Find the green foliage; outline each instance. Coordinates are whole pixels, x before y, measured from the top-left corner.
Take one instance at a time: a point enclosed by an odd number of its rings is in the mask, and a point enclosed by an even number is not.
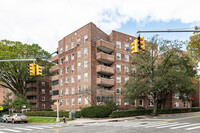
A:
[[[22,106],[26,106],[26,108],[29,108],[30,106],[27,102],[26,98],[22,95],[18,95],[16,99],[12,101],[11,105],[9,106],[18,110],[20,110],[24,107]]]
[[[43,111],[54,111],[50,108],[48,108]]]
[[[104,106],[92,106],[84,108],[81,110],[81,114],[83,117],[90,118],[102,118],[107,117],[112,113],[112,109],[110,107]]]
[[[17,42],[5,40],[1,40],[3,41],[0,41],[0,60],[17,59],[36,59],[36,63],[44,67],[43,74],[47,76],[51,75],[50,68],[52,64],[45,60],[50,60],[51,56],[49,53],[44,50],[37,44],[31,44],[33,45],[25,44],[20,43],[22,42]],[[0,85],[6,88],[8,88],[16,95],[20,94],[25,95],[26,91],[26,85],[29,83],[33,82],[39,76],[30,76],[29,72],[28,71],[28,64],[33,63],[33,61],[13,61],[11,62],[0,62]]]
[[[40,117],[28,117],[28,123],[56,123],[56,118]],[[62,118],[60,118],[60,121],[62,121]],[[70,121],[70,119],[67,119],[67,121]]]
[[[115,101],[110,99],[107,99],[103,102],[107,105],[106,106],[111,108],[113,112],[115,109],[116,111],[117,105],[116,107],[116,102]]]
[[[145,110],[145,108],[141,106],[139,106],[135,109],[138,110]]]

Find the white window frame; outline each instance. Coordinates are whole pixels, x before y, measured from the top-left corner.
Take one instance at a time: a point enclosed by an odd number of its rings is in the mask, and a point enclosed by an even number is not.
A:
[[[71,49],[75,48],[74,47],[74,42],[72,40],[71,45]]]
[[[72,105],[75,105],[75,100],[76,99],[72,98]]]
[[[84,50],[84,55],[88,55],[88,47],[85,47]]]
[[[62,97],[63,95],[63,89],[61,89],[61,93],[60,93]]]
[[[65,95],[69,95],[69,88],[65,88]]]
[[[121,87],[116,87],[116,93],[119,94],[121,93]]]
[[[42,96],[42,101],[45,101],[45,96]]]
[[[81,70],[81,62],[78,62],[77,65],[77,69],[80,70]]]
[[[121,65],[120,64],[116,64],[116,71],[119,71],[120,73],[121,69]]]
[[[65,72],[68,73],[69,71],[69,67],[67,65],[65,68]]]
[[[88,73],[86,71],[84,74],[84,80],[87,81],[88,81]]]
[[[81,74],[78,74],[78,76],[77,80],[80,81],[81,81]]]
[[[117,75],[116,78],[116,83],[121,83],[121,76]]]
[[[75,94],[75,87],[72,87],[72,94]]]
[[[71,77],[72,84],[73,83],[75,82],[75,78],[73,74]]]
[[[144,104],[143,101],[144,103],[143,99],[139,99],[139,106],[145,106],[144,105]],[[142,100],[142,105],[140,103]]]
[[[116,60],[121,60],[121,53],[116,53]]]
[[[82,57],[81,56],[81,50],[78,50],[77,55],[78,58]]]
[[[65,79],[65,83],[68,84],[69,82],[69,78],[67,76]]]
[[[70,105],[69,104],[69,99],[66,99],[66,106]]]
[[[81,93],[81,86],[78,86],[78,93]]]
[[[134,106],[136,106],[136,98],[134,101],[134,105],[132,101],[132,104]]]
[[[178,102],[176,102],[174,103],[176,108],[178,108],[180,105],[180,103]]]
[[[125,43],[124,47],[125,45],[124,49],[125,47],[125,50],[129,50],[129,43]]]
[[[88,66],[88,60],[84,60],[84,68],[87,68]]]
[[[65,51],[68,51],[68,44],[66,44],[65,47]]]
[[[60,80],[60,85],[63,85],[63,79]]]
[[[116,98],[116,105],[121,105],[121,98]]]
[[[126,83],[129,79],[129,77],[124,77],[124,83]]]
[[[73,52],[71,55],[71,60],[74,60],[75,56],[75,54]]]
[[[60,54],[64,53],[63,52],[63,47],[60,47]]]
[[[120,41],[116,41],[116,48],[121,49],[121,42]]]
[[[129,67],[125,65],[124,68],[124,72],[129,72]]]
[[[154,101],[153,100],[149,100],[149,101],[148,105],[152,107],[153,105],[154,107]]]
[[[42,89],[42,94],[45,94],[45,89]]]
[[[43,102],[42,107],[42,109],[45,109],[45,104]]]
[[[63,75],[63,69],[60,69],[60,74]]]
[[[78,105],[81,105],[81,97],[79,97],[78,100]]]
[[[88,90],[88,85],[84,85],[84,91],[87,92]]]
[[[65,62],[66,62],[70,61],[68,59],[68,55],[66,55],[65,58]]]
[[[74,72],[75,71],[74,64],[72,64],[71,67],[71,72]]]
[[[84,38],[84,43],[87,43],[88,41],[88,35],[85,35]]]
[[[177,93],[175,93],[174,98],[179,99],[179,94]]]
[[[89,104],[88,103],[88,97],[85,97],[84,102],[85,105]]]
[[[125,54],[124,56],[124,60],[128,62],[129,62],[129,55]]]

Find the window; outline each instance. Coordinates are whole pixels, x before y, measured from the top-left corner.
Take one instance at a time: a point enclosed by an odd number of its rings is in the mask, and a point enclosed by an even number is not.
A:
[[[65,58],[65,62],[68,62],[68,55],[66,55]]]
[[[81,98],[79,96],[78,101],[79,106],[81,103]]]
[[[87,93],[88,89],[88,85],[84,85],[84,91],[86,91]]]
[[[72,94],[75,94],[75,87],[72,87]]]
[[[71,42],[71,49],[74,48],[74,42]]]
[[[129,77],[125,77],[124,79],[124,83],[126,83],[129,79]]]
[[[45,82],[41,82],[41,86],[45,86]]]
[[[116,98],[116,105],[121,105],[121,99],[120,98]]]
[[[179,107],[179,102],[175,102],[175,107]]]
[[[63,69],[60,69],[60,74],[63,75]]]
[[[124,69],[125,72],[129,72],[129,67],[127,66],[125,66]]]
[[[63,58],[60,59],[60,64],[63,64]]]
[[[69,67],[66,67],[66,73],[70,72],[69,71]]]
[[[69,93],[69,89],[67,87],[65,90],[65,95],[68,95]]]
[[[186,109],[187,104],[185,101],[183,104],[184,109],[185,107]]]
[[[136,104],[136,100],[133,100],[132,103],[133,106],[137,105]]]
[[[71,72],[74,72],[74,64],[72,64],[71,67]]]
[[[88,81],[88,73],[84,73],[84,80],[87,81]]]
[[[154,101],[153,100],[149,100],[149,106],[154,106]]]
[[[88,55],[88,48],[86,48],[88,47],[84,48],[84,55]]]
[[[139,106],[143,106],[143,100],[141,98],[139,101]]]
[[[82,80],[81,79],[81,74],[78,74],[78,81]]]
[[[75,101],[73,97],[72,100],[72,105],[75,105]]]
[[[63,89],[61,89],[61,93],[60,93],[62,97],[63,95]]]
[[[127,43],[125,43],[125,50],[129,51],[127,50],[129,50],[129,44]]]
[[[65,47],[65,51],[68,51],[68,44],[66,44]]]
[[[81,93],[81,86],[78,86],[78,93]]]
[[[69,99],[66,99],[66,106],[70,105],[69,104]]]
[[[60,54],[64,53],[63,52],[63,47],[60,47]]]
[[[77,66],[78,68],[76,69],[80,70],[81,68],[81,62],[78,62]]]
[[[45,104],[42,104],[42,109],[45,109]]]
[[[84,43],[87,43],[88,41],[88,35],[85,35],[84,38]]]
[[[116,93],[119,94],[121,93],[121,88],[119,87],[116,88]]]
[[[125,53],[125,61],[129,62],[129,55],[126,55]]]
[[[63,79],[60,80],[60,85],[63,85]]]
[[[84,60],[84,68],[87,68],[88,66],[88,60]]]
[[[116,76],[116,81],[117,83],[121,83],[121,76]]]
[[[121,65],[117,64],[116,65],[116,69],[117,71],[121,71]]]
[[[81,52],[82,51],[78,50],[78,56],[76,57],[80,58],[81,56]]]
[[[79,37],[77,40],[77,45],[78,47],[81,43],[81,39]]]
[[[88,104],[88,97],[85,97],[85,98],[84,102],[85,100],[85,104]]]
[[[45,101],[45,97],[43,95],[42,100],[43,101]]]
[[[45,94],[45,89],[42,89],[42,94]]]
[[[68,77],[66,77],[65,82],[67,85],[69,82],[69,81]]]
[[[63,106],[63,100],[61,100],[60,103],[61,106]]]
[[[174,97],[177,99],[179,99],[179,94],[177,92]]]
[[[125,100],[124,103],[125,106],[128,106],[129,105],[129,101]]]
[[[75,81],[74,76],[73,74],[71,78],[73,84]]]
[[[121,42],[117,41],[116,42],[116,48],[122,49],[121,48]]]
[[[117,60],[121,60],[121,53],[116,53],[116,58]]]
[[[74,53],[72,53],[71,56],[71,60],[74,60]]]

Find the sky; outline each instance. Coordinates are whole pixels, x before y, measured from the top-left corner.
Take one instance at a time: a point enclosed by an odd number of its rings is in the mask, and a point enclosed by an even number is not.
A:
[[[156,30],[179,29],[191,29],[195,26],[200,26],[200,7],[199,9],[200,1],[198,0],[0,0],[0,41],[5,39],[13,41],[18,41],[31,44],[36,43],[42,47],[45,50],[51,53],[56,51],[58,45],[58,41],[62,39],[62,38],[88,23],[93,22],[98,27],[108,34],[110,34],[113,29],[130,35],[137,36],[136,32],[139,30]],[[193,33],[141,33],[141,36],[145,36],[147,38],[156,34],[165,39],[175,40],[175,39],[183,41],[189,40],[189,36]]]

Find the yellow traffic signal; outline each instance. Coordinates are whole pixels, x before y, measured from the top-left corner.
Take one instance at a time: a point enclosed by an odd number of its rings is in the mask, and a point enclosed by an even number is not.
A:
[[[143,35],[141,38],[140,36],[140,48],[141,50],[145,50],[145,46],[144,37]]]
[[[37,64],[36,65],[36,75],[42,75],[42,67]]]
[[[138,47],[138,40],[136,38],[132,44],[131,43],[132,49],[131,47],[132,53],[131,51],[132,54],[137,53],[139,52]]]
[[[29,64],[29,71],[30,75],[35,75],[35,64]]]

